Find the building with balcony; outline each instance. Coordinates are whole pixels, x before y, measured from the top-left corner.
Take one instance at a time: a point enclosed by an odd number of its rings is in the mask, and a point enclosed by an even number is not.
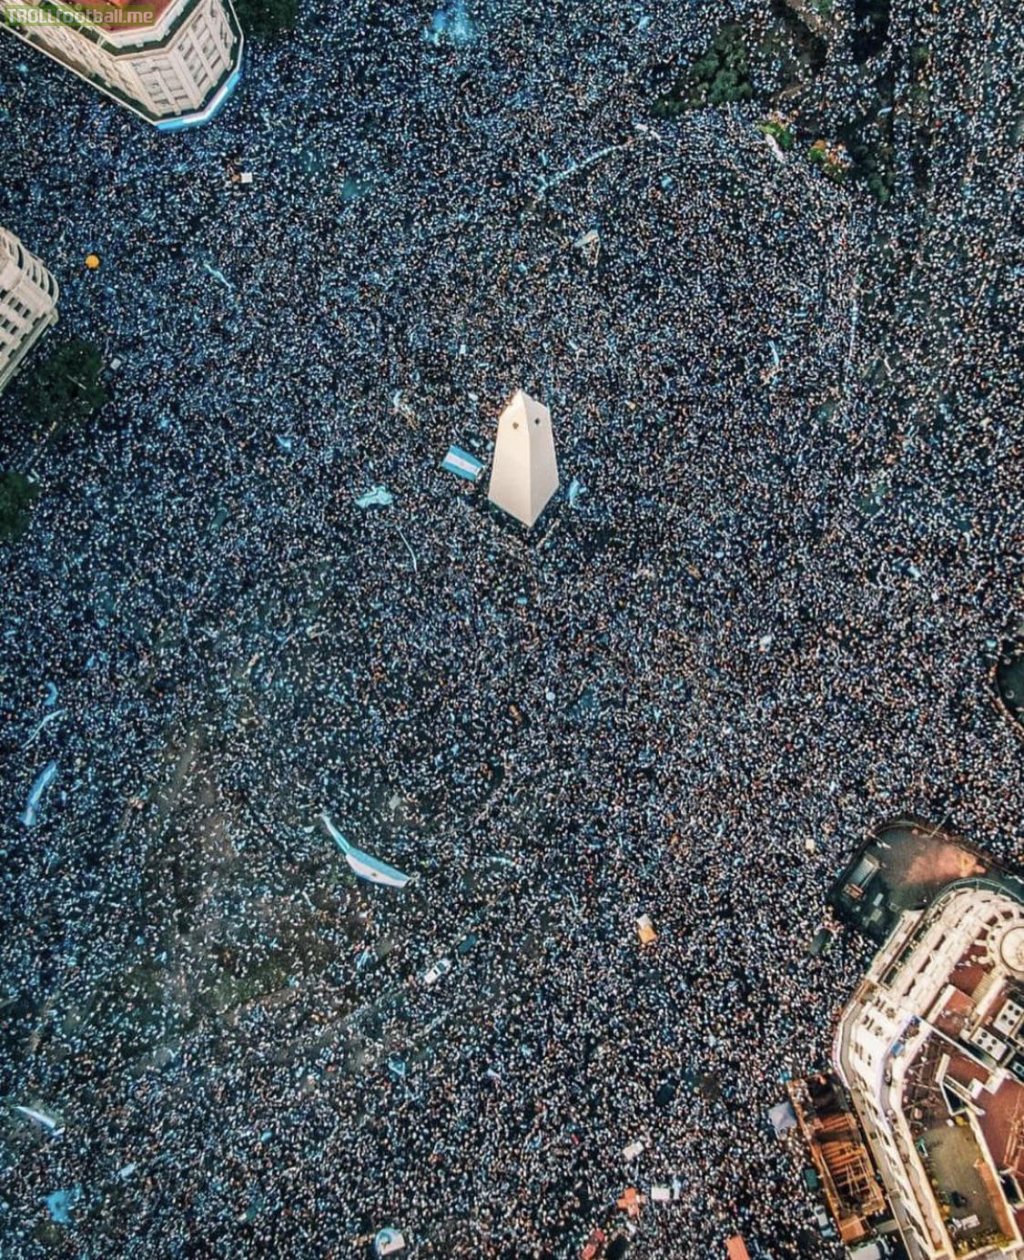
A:
[[[40,260],[30,253],[13,233],[0,227],[0,391],[4,388],[16,372],[22,360],[46,329],[57,320],[58,285]]]
[[[0,0],[0,14],[8,30],[161,130],[174,130],[204,122],[214,115],[232,91],[240,75],[243,36],[229,0],[75,0]]]
[[[1024,887],[1016,877],[967,879],[951,883],[927,908],[903,913],[841,1018],[834,1060],[858,1115],[911,1260],[1024,1260]]]

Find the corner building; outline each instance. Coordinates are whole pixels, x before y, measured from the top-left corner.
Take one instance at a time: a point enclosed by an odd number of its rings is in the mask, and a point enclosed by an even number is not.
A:
[[[0,391],[4,388],[17,371],[22,360],[46,329],[57,320],[58,285],[40,260],[30,253],[16,235],[0,227]]]
[[[974,879],[954,883],[925,910],[904,912],[843,1014],[837,1034],[834,1059],[858,1113],[911,1260],[1024,1259],[1024,887],[1015,875],[1004,880]]]
[[[8,30],[161,130],[174,130],[201,123],[213,117],[232,91],[240,76],[243,35],[229,0],[136,0],[129,6],[127,1],[67,4],[57,0],[0,0]]]

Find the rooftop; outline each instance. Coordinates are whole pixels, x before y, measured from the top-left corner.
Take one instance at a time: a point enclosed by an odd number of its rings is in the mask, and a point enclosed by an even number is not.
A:
[[[894,1199],[915,1198],[928,1223],[934,1258],[996,1255],[1024,1256],[1024,1199],[1021,1188],[1021,1144],[1024,1137],[1024,972],[1021,964],[1024,921],[1023,899],[996,880],[973,878],[952,885],[923,913],[908,911],[877,956],[841,1030],[841,1060],[854,1101],[877,1126],[893,1128],[896,1140],[872,1149]]]
[[[157,25],[168,10],[179,4],[181,0],[66,0],[65,7],[77,10],[88,16],[90,26],[102,32],[147,31]]]

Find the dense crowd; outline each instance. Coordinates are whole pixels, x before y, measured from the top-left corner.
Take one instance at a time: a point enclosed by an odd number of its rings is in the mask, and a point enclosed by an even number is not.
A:
[[[717,1256],[737,1229],[775,1258],[837,1255],[816,1232],[799,1165],[766,1123],[786,1078],[826,1064],[835,1016],[865,965],[867,945],[845,936],[825,957],[808,956],[830,882],[867,829],[904,810],[943,820],[1004,857],[1019,851],[1019,746],[987,695],[984,660],[1019,610],[1021,484],[1010,314],[1023,274],[1010,244],[1022,163],[1008,64],[1024,44],[1009,5],[942,4],[938,21],[897,5],[875,72],[900,74],[924,36],[933,50],[931,184],[916,192],[904,149],[889,208],[763,143],[754,106],[654,120],[651,69],[692,56],[739,5],[621,4],[592,13],[574,3],[492,2],[438,16],[412,5],[307,6],[295,35],[248,51],[244,82],[216,122],[192,133],[159,136],[10,39],[0,39],[0,106],[20,124],[0,138],[0,216],[61,280],[61,325],[123,361],[101,413],[34,460],[43,491],[27,537],[2,552],[0,694],[3,801],[0,1056],[8,1107],[0,1133],[0,1256],[362,1255],[377,1228],[400,1227],[415,1257],[574,1257],[593,1225],[628,1222],[614,1205],[627,1186],[673,1188],[628,1224],[632,1258]],[[564,488],[530,539],[438,466],[451,441],[485,456],[504,400],[520,386],[550,405]],[[402,892],[358,883],[317,820],[323,810],[353,843],[420,877]],[[835,39],[823,79],[842,109],[863,78],[848,34]],[[10,391],[0,445],[5,464],[25,457]],[[57,765],[31,828],[17,821],[38,773]],[[380,484],[394,503],[361,509],[355,499]],[[45,1197],[80,1191],[60,1224]],[[634,920],[646,912],[659,940],[641,949]],[[453,970],[428,986],[424,970],[442,956]],[[15,1105],[60,1119],[59,1138]]]

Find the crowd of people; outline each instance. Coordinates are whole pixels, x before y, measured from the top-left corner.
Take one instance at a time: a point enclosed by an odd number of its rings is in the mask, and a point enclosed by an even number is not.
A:
[[[834,1019],[865,965],[869,945],[845,934],[825,956],[808,955],[832,881],[865,833],[899,811],[934,817],[1005,858],[1019,855],[1019,745],[988,695],[985,662],[1019,612],[1021,482],[1010,317],[1023,274],[1009,242],[1022,171],[1008,63],[1024,32],[1008,6],[945,5],[939,20],[895,10],[873,73],[901,76],[923,37],[932,49],[930,102],[915,97],[915,135],[934,133],[928,189],[898,146],[897,195],[885,210],[760,136],[758,104],[654,119],[653,75],[696,54],[739,6],[486,0],[447,18],[413,5],[309,3],[294,33],[247,49],[244,81],[217,120],[198,131],[161,136],[12,40],[0,39],[0,107],[20,123],[0,138],[0,215],[61,281],[61,322],[38,349],[75,334],[122,361],[100,413],[30,459],[42,491],[27,536],[3,550],[0,708],[3,802],[0,1052],[8,1107],[0,1131],[0,1256],[361,1256],[388,1225],[417,1257],[575,1257],[593,1226],[622,1228],[634,1260],[720,1255],[734,1230],[775,1260],[839,1254],[816,1230],[799,1163],[766,1122],[788,1079],[828,1064]],[[438,466],[450,441],[486,457],[502,405],[521,386],[551,407],[563,488],[530,537]],[[318,820],[323,811],[352,843],[417,877],[403,890],[360,883]],[[865,77],[842,4],[822,81],[844,109]],[[3,400],[2,462],[27,458],[14,386]],[[40,770],[57,765],[31,827],[17,821]],[[648,1198],[635,1219],[615,1206],[630,1185]],[[634,926],[644,913],[658,937],[644,948]],[[392,504],[356,505],[376,485]]]

